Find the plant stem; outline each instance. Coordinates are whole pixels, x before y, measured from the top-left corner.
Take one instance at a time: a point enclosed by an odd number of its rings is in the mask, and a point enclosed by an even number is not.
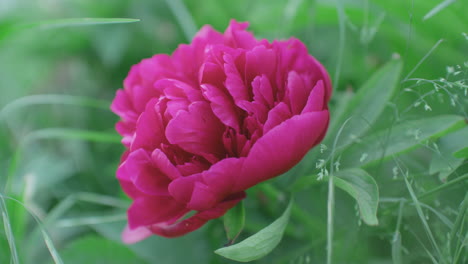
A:
[[[334,179],[332,173],[329,177],[328,188],[328,192],[327,213],[327,264],[331,264],[332,263],[333,243],[333,224],[334,202]]]

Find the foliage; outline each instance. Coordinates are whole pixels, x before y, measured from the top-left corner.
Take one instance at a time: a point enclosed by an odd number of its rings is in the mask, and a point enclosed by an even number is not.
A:
[[[247,259],[259,258],[256,263],[417,263],[467,263],[468,153],[467,121],[468,117],[468,2],[447,0],[410,1],[326,0],[259,0],[251,1],[181,0],[27,1],[1,0],[0,5],[0,223],[0,263],[171,263],[236,263],[213,252],[229,251],[222,244],[233,243]],[[120,236],[129,202],[122,193],[114,176],[122,148],[113,127],[117,119],[107,108],[131,65],[156,53],[171,53],[179,43],[187,43],[197,28],[209,23],[219,30],[226,27],[230,18],[249,22],[256,36],[270,39],[296,37],[305,42],[311,53],[324,64],[331,74],[335,89],[330,108],[332,116],[329,133],[321,146],[311,151],[296,167],[276,179],[252,188],[242,208],[237,208],[226,217],[227,236],[221,219],[213,221],[191,235],[173,239],[155,237],[128,247],[121,244]],[[258,244],[272,225],[279,232],[267,251],[246,247],[245,240]],[[282,217],[290,196],[295,199]]]

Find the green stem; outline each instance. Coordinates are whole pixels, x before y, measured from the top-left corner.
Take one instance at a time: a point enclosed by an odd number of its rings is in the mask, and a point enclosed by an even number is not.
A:
[[[333,175],[329,176],[328,188],[328,192],[327,213],[327,264],[331,264],[332,262],[333,248],[333,230],[334,232],[333,224],[334,202],[334,179]]]

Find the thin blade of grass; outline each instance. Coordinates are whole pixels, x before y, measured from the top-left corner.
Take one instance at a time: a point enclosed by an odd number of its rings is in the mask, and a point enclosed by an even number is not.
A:
[[[10,162],[10,165],[8,169],[7,180],[4,189],[6,194],[10,189],[11,184],[14,175],[19,165],[22,154],[23,149],[29,144],[33,141],[41,139],[51,139],[74,140],[78,140],[94,142],[107,143],[111,143],[120,144],[121,137],[116,134],[112,133],[101,132],[67,128],[45,128],[47,129],[36,130],[25,136],[23,140],[16,150]]]
[[[0,200],[1,198],[3,205],[4,203],[4,199],[8,199],[22,206],[34,219],[38,225],[41,230],[41,233],[43,237],[43,239],[54,261],[54,263],[59,264],[63,264],[63,262],[58,252],[55,247],[53,242],[39,218],[34,212],[23,203],[19,201],[16,199],[0,194]]]
[[[423,21],[424,21],[432,17],[450,5],[457,1],[458,0],[445,0],[437,5],[432,9],[423,17]]]
[[[22,108],[37,105],[48,104],[52,104],[71,105],[85,107],[96,108],[105,110],[109,110],[110,104],[106,101],[92,98],[80,96],[63,95],[55,94],[44,94],[40,95],[35,95],[22,97],[11,102],[5,105],[0,111],[0,121],[15,111]]]
[[[418,197],[418,199],[423,199],[431,196],[431,195],[444,190],[450,187],[454,186],[458,183],[468,180],[468,173],[457,178],[439,186],[426,192]]]
[[[1,199],[0,207],[5,231],[6,239],[7,239],[10,250],[11,258],[11,262],[14,264],[20,264],[17,250],[15,240],[12,229],[5,201],[4,200],[3,195],[0,194],[0,201]]]
[[[439,259],[441,259],[442,254],[440,249],[436,242],[431,230],[427,222],[421,206],[416,194],[415,193],[412,187],[407,178],[407,174],[405,174],[397,162],[397,167],[398,165],[399,169],[403,176],[404,181],[409,192],[415,207],[418,215],[433,247],[437,253]]]
[[[80,217],[76,218],[62,219],[58,221],[55,223],[55,227],[60,228],[64,228],[80,226],[94,225],[99,224],[115,222],[122,221],[127,219],[127,217],[125,213],[121,213],[123,214],[108,215],[102,216],[98,216]]]
[[[416,239],[423,248],[426,253],[434,264],[440,264],[435,258],[432,254],[431,251],[428,250],[424,244],[416,234],[411,230],[410,231],[410,232]]]
[[[40,29],[40,30],[64,27],[77,26],[81,26],[98,25],[109,24],[130,23],[139,22],[141,19],[125,18],[66,18],[62,19],[47,20],[31,23],[20,25],[21,28],[26,29]]]
[[[182,29],[187,40],[190,41],[195,35],[197,31],[197,28],[193,19],[193,18],[187,8],[181,0],[166,0],[166,2],[176,18],[179,24]]]
[[[345,21],[345,16],[344,9],[341,2],[338,0],[336,0],[336,7],[338,15],[339,33],[339,40],[338,51],[337,55],[338,57],[335,70],[335,74],[333,82],[333,88],[335,91],[337,87],[339,82],[341,70],[344,51],[344,46],[346,39],[345,40],[346,35],[345,28],[346,30]]]
[[[40,139],[56,139],[77,140],[81,140],[93,142],[112,143],[120,144],[121,138],[119,135],[112,133],[85,130],[66,128],[47,128],[32,132],[25,137],[23,142],[29,142]]]
[[[440,39],[425,55],[416,65],[406,76],[401,82],[402,83],[406,82],[410,76],[414,73],[425,60],[432,54],[443,41],[443,39]]]
[[[458,215],[456,219],[453,227],[450,233],[450,245],[455,247],[453,248],[458,248],[459,246],[463,246],[463,242],[465,242],[460,238],[462,235],[462,231],[466,222],[465,220],[466,216],[467,213],[468,215],[468,194],[466,194],[464,198],[464,199],[460,205],[458,212]],[[457,249],[453,254],[453,256],[457,257]],[[453,263],[458,263],[454,261]],[[453,251],[452,249],[451,252]]]

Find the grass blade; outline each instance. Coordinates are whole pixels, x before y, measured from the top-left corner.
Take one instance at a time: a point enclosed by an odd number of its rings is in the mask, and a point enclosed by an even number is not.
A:
[[[442,256],[441,251],[437,243],[427,222],[421,206],[417,197],[412,187],[407,178],[407,174],[405,174],[401,168],[402,167],[399,167],[400,171],[404,176],[403,178],[409,193],[411,197],[415,207],[418,215],[428,236],[430,241],[438,256],[440,261]]]
[[[3,195],[0,194],[0,201],[1,199],[0,207],[4,226],[6,238],[7,238],[8,244],[10,248],[11,260],[13,264],[20,264],[17,250],[15,240],[7,210],[6,203],[5,203]]]
[[[13,198],[0,194],[0,198],[2,201],[3,207],[4,205],[4,199],[8,199],[22,206],[34,219],[38,225],[41,230],[41,233],[43,237],[43,239],[53,259],[56,264],[63,264],[63,262],[60,256],[53,243],[53,242],[42,223],[35,213],[30,209],[23,203]]]
[[[450,5],[457,1],[458,0],[445,0],[437,5],[432,9],[423,17],[423,21],[424,21],[432,17]]]
[[[66,95],[52,94],[44,94],[40,95],[35,95],[22,97],[11,102],[4,106],[0,111],[0,120],[4,119],[15,111],[22,108],[36,105],[51,104],[73,105],[77,106],[86,107],[96,108],[106,110],[108,111],[111,108],[109,102],[92,98],[87,97]]]
[[[38,29],[40,30],[57,28],[75,26],[85,26],[96,25],[111,24],[130,23],[139,22],[139,19],[125,18],[66,18],[60,19],[48,20],[20,25],[21,28],[26,29]]]
[[[187,40],[190,41],[195,35],[197,31],[197,28],[193,19],[193,18],[187,8],[181,0],[166,0],[166,2],[169,7],[173,13],[182,29]]]

